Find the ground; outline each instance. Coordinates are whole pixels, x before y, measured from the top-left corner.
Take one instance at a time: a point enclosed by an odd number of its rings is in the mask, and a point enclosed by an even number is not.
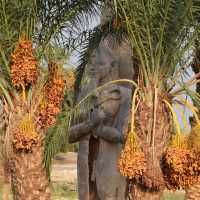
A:
[[[77,200],[77,175],[76,177],[77,171],[76,163],[77,155],[74,153],[68,153],[66,154],[59,154],[54,161],[53,164],[51,176],[52,183],[53,199],[54,200]],[[163,196],[163,200],[184,200],[184,192],[178,192],[174,193],[166,191]],[[2,196],[1,192],[2,186],[0,183],[0,200]],[[10,200],[12,199],[10,196]]]

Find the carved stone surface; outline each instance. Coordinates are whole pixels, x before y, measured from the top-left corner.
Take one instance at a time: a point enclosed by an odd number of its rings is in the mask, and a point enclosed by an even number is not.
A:
[[[122,130],[127,129],[128,123],[128,119],[131,103],[131,90],[123,85],[109,85],[97,94],[93,104],[94,108],[90,111],[88,119],[86,119],[82,122],[70,128],[69,142],[75,142],[79,141],[78,164],[78,176],[79,198],[81,200],[124,200],[126,193],[126,179],[120,175],[117,164],[123,145],[124,138]],[[119,79],[120,75],[123,71],[118,60],[114,54],[113,51],[104,46],[100,46],[93,55],[88,69],[91,82],[90,81],[89,91],[112,80]]]

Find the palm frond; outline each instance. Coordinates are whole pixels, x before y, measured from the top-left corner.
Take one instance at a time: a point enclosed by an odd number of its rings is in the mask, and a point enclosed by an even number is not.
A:
[[[19,37],[22,33],[26,33],[26,36],[34,40],[34,44],[37,48],[38,57],[42,58],[46,49],[50,45],[55,44],[61,48],[68,50],[74,46],[77,40],[71,37],[75,30],[80,30],[81,25],[87,23],[94,16],[99,15],[101,6],[103,1],[99,0],[88,0],[84,1],[80,0],[79,1],[53,0],[18,0],[14,1],[0,0],[0,18],[1,22],[0,26],[1,30],[0,41],[0,61],[1,69],[8,72],[9,70],[9,60],[11,52],[12,52]],[[80,36],[79,39],[80,42]]]
[[[99,14],[102,1],[96,0],[75,1],[63,0],[58,1],[54,0],[46,0],[44,1],[38,0],[39,9],[40,11],[39,13],[41,21],[41,29],[38,35],[39,42],[43,47],[44,50],[52,38],[61,45],[66,44],[71,44],[70,40],[72,39],[72,34],[75,29],[79,29],[93,17]]]
[[[138,58],[142,72],[145,78],[145,82],[148,83],[154,76],[163,81],[173,76],[180,61],[184,56],[185,52],[192,50],[192,46],[197,36],[198,28],[196,28],[193,18],[194,16],[194,7],[192,1],[174,0],[166,0],[162,1],[156,0],[138,0],[134,1],[128,0],[115,0],[115,7],[117,11],[117,16],[125,20],[121,22],[126,24],[129,37],[134,52]]]
[[[10,92],[9,88],[8,88],[9,86],[5,80],[5,79],[0,78],[0,93],[1,93],[0,95],[2,95],[6,98],[5,99],[12,110],[14,107],[14,105],[12,95]]]
[[[37,15],[37,5],[35,0],[31,1],[32,0],[24,1],[19,0],[13,1],[1,0],[0,3],[0,18],[1,22],[0,26],[1,30],[0,41],[1,52],[1,56],[5,56],[5,58],[9,58],[8,57],[12,51],[15,46],[15,44],[18,39],[20,34],[24,32],[27,36],[31,37],[31,33],[32,34],[35,27]],[[4,55],[2,55],[2,51],[4,51]]]
[[[185,86],[186,95],[191,98],[191,99],[193,103],[198,109],[199,111],[200,109],[200,95],[198,94],[193,90],[192,89]]]

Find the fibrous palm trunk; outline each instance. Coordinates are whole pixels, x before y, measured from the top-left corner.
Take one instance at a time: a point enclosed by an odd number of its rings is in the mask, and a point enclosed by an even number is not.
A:
[[[148,191],[148,190],[137,185],[136,184],[133,188],[133,200],[160,200],[162,195],[162,192],[156,192]]]
[[[44,165],[44,143],[42,137],[42,132],[39,127],[36,132],[39,134],[38,138],[37,143],[32,144],[31,148],[27,150],[28,149],[16,149],[13,142],[15,141],[14,135],[18,129],[19,125],[23,118],[26,114],[26,110],[25,107],[20,106],[15,108],[14,112],[10,114],[9,124],[9,128],[10,146],[11,151],[10,162],[11,184],[13,195],[13,200],[51,200],[51,194],[49,180]],[[27,133],[28,136],[31,133]],[[24,145],[22,141],[21,145]]]
[[[11,164],[11,177],[13,193],[13,199],[16,200],[49,200],[51,199],[51,195],[48,178],[46,172],[44,168],[43,159],[43,145],[42,141],[32,148],[32,152],[21,152],[13,153]]]
[[[7,200],[9,199],[10,189],[10,167],[9,162],[8,155],[6,152],[6,144],[4,138],[6,132],[8,120],[8,116],[6,111],[4,109],[2,113],[0,113],[0,128],[1,132],[0,141],[0,161],[1,159],[0,166],[0,176],[2,176],[2,200]]]
[[[141,179],[137,181],[133,187],[132,194],[134,200],[157,200],[161,199],[161,196],[166,185],[165,183],[164,176],[162,170],[162,163],[161,165],[162,156],[166,149],[170,138],[170,116],[165,104],[161,100],[166,98],[161,94],[152,90],[151,88],[148,88],[146,93],[147,95],[144,101],[139,103],[138,110],[136,114],[136,131],[138,136],[138,140],[141,148],[145,155],[147,163],[147,167],[145,172],[143,174]]]

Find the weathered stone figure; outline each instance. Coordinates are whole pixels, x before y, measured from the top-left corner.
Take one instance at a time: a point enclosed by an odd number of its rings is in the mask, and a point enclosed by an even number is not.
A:
[[[124,136],[123,130],[127,128],[128,122],[127,117],[130,111],[131,99],[131,90],[124,86],[116,85],[110,85],[97,94],[96,98],[94,101],[94,108],[90,111],[88,119],[70,128],[69,142],[75,142],[79,141],[78,164],[78,176],[79,200],[124,200],[126,195],[126,179],[120,175],[117,165],[118,160],[123,146]],[[110,49],[100,46],[92,57],[89,71],[92,77],[91,76],[92,83],[89,85],[95,87],[112,80],[119,79],[119,67],[118,62]]]

